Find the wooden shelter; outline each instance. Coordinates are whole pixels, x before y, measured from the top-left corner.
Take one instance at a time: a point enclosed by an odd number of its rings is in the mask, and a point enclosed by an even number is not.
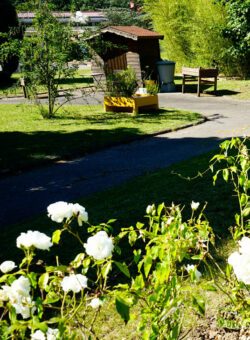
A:
[[[163,39],[164,36],[152,31],[135,26],[112,26],[102,29],[100,33],[92,36],[90,39],[90,43],[97,56],[92,61],[92,73],[113,73],[121,70],[125,70],[129,66],[134,70],[139,81],[141,83],[145,76],[155,80],[157,79],[157,71],[156,62],[161,60],[160,55],[159,39]],[[100,41],[103,46],[100,50]]]

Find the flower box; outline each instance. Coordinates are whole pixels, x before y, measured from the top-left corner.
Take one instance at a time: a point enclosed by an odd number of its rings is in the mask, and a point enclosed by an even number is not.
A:
[[[139,109],[159,109],[158,99],[158,95],[133,95],[135,96],[129,98],[125,97],[104,97],[104,108],[105,112],[120,112],[122,111],[131,112],[135,114],[139,113]]]

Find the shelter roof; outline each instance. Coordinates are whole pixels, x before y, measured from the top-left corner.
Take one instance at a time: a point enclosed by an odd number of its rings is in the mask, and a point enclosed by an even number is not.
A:
[[[164,36],[153,31],[149,30],[136,26],[110,26],[101,30],[104,33],[109,32],[135,40],[142,39],[140,38],[153,39],[162,39],[165,37]]]

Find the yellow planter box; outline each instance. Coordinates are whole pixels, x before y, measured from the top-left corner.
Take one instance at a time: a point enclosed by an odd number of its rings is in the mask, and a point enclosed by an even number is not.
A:
[[[136,95],[130,98],[124,97],[104,97],[104,108],[105,112],[117,112],[126,111],[134,113],[132,114],[136,114],[138,113],[140,108],[158,109],[159,108],[158,99],[158,95]]]

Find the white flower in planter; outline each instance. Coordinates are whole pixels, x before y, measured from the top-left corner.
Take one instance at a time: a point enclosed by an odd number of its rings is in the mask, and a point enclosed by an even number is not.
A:
[[[239,241],[240,246],[239,251],[240,252],[235,252],[231,254],[228,258],[228,262],[233,268],[235,274],[238,280],[243,282],[247,285],[250,285],[250,248],[249,250],[250,244],[250,238],[246,237],[243,237],[241,241]]]
[[[70,291],[71,290],[76,293],[80,292],[81,290],[87,287],[87,277],[81,274],[73,274],[71,275],[63,278],[63,279],[61,283],[62,289],[66,292]]]
[[[16,267],[15,262],[11,261],[4,261],[0,266],[0,270],[4,273],[10,272],[11,271]]]
[[[16,243],[18,248],[24,247],[25,248],[29,248],[33,246],[34,247],[38,249],[45,250],[49,250],[49,248],[53,245],[51,242],[51,238],[44,234],[45,233],[41,233],[38,231],[30,231],[29,229],[29,231],[25,233],[21,233],[21,235],[17,238]]]
[[[85,222],[89,221],[88,220],[88,214],[83,206],[80,205],[76,203],[77,204],[72,204],[72,212],[77,218],[77,219],[79,226],[83,226],[82,225],[83,220]]]
[[[104,231],[100,231],[95,235],[93,236],[88,238],[87,243],[84,244],[84,246],[88,255],[92,256],[93,258],[97,260],[101,260],[109,257],[111,254],[113,250],[114,246],[112,242],[112,239],[108,237],[107,233]]]
[[[193,210],[197,210],[200,204],[201,203],[192,201],[191,205],[191,209]]]
[[[90,306],[95,309],[96,308],[97,308],[103,304],[103,303],[99,298],[96,298],[92,299],[90,303],[87,305]]]
[[[73,214],[72,209],[72,205],[71,205],[66,202],[60,201],[49,205],[47,208],[48,215],[51,219],[53,221],[59,223],[63,222],[64,219],[71,218]]]

